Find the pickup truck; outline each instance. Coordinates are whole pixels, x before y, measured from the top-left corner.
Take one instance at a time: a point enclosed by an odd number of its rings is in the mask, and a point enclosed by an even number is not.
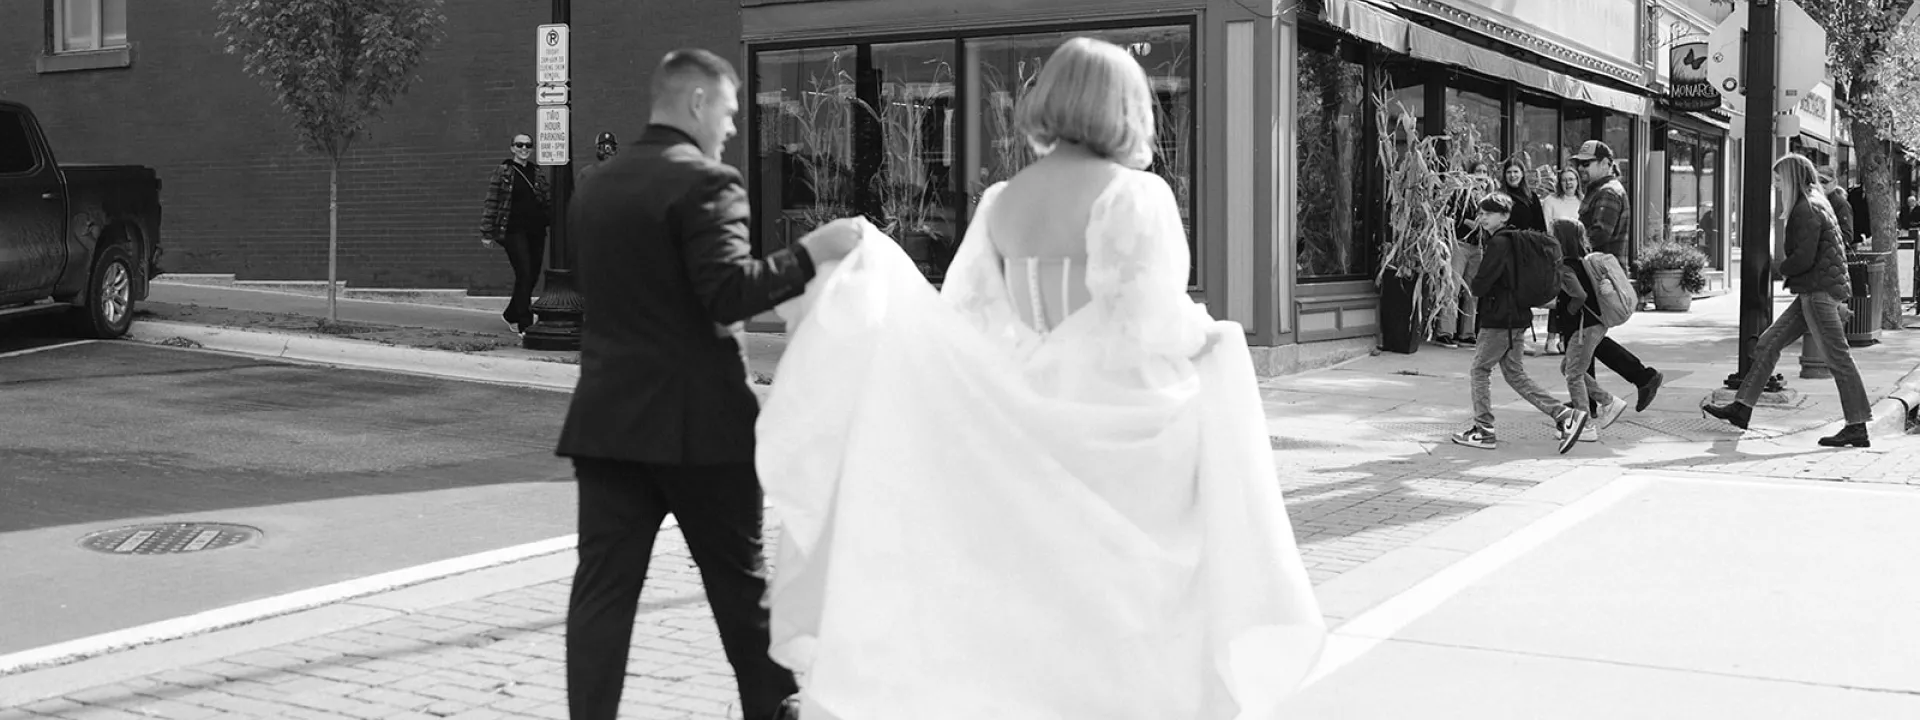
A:
[[[36,117],[25,104],[0,100],[0,322],[28,315],[65,314],[78,334],[95,338],[118,338],[131,326],[135,302],[146,299],[149,280],[160,275],[160,181],[152,167],[57,164]]]

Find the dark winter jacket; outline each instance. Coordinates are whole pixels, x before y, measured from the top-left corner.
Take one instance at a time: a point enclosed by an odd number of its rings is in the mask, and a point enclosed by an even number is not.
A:
[[[1508,291],[1513,282],[1512,273],[1514,269],[1514,243],[1518,236],[1518,231],[1508,226],[1482,241],[1484,251],[1478,273],[1471,281],[1470,290],[1477,298],[1478,323],[1483,328],[1506,329],[1531,327],[1533,320],[1531,308],[1521,306]]]
[[[1829,208],[1803,199],[1796,203],[1788,219],[1785,237],[1785,256],[1777,271],[1785,278],[1786,287],[1796,294],[1822,290],[1838,301],[1852,298],[1844,251],[1839,242],[1839,225]]]
[[[491,177],[483,208],[483,218],[480,230],[481,238],[497,242],[504,238],[513,215],[514,183],[521,182],[516,175],[522,172],[533,181],[534,193],[539,199],[537,225],[543,229],[550,218],[551,198],[549,181],[537,166],[531,164],[522,167],[510,159],[502,162]]]
[[[1849,247],[1858,242],[1857,228],[1854,218],[1855,214],[1845,192],[1836,188],[1827,192],[1825,196],[1833,210],[1839,229],[1839,233],[1843,246]]]
[[[1580,223],[1586,228],[1588,241],[1594,251],[1612,253],[1624,267],[1629,263],[1628,253],[1630,241],[1631,217],[1630,205],[1624,187],[1616,177],[1609,177],[1589,184],[1580,211]]]
[[[1546,233],[1547,228],[1543,205],[1539,196],[1529,190],[1518,191],[1506,190],[1506,194],[1514,204],[1508,225],[1520,230],[1529,230]]]

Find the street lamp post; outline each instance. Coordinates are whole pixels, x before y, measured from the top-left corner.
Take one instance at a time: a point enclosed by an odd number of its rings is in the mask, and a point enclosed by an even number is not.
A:
[[[1741,221],[1740,308],[1738,371],[1726,380],[1727,387],[1737,389],[1751,366],[1758,338],[1772,322],[1772,238],[1775,221],[1771,207],[1777,73],[1778,3],[1773,0],[1753,0],[1750,7],[1746,60],[1746,150]],[[1769,381],[1768,391],[1782,389]]]
[[[552,218],[550,230],[548,267],[544,275],[544,293],[531,307],[538,320],[523,335],[523,346],[529,349],[544,350],[577,350],[580,345],[581,321],[585,304],[583,296],[575,289],[567,215],[573,184],[571,159],[570,127],[564,130],[569,137],[567,161],[551,166]],[[563,25],[570,24],[570,0],[552,0],[552,23]]]

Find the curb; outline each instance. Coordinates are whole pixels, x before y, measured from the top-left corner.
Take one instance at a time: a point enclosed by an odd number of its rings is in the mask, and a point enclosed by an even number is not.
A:
[[[547,581],[555,571],[526,572],[536,561],[564,554],[577,546],[577,534],[488,551],[322,586],[0,656],[0,707],[13,707],[70,692],[178,667],[182,653],[220,658],[240,653],[235,644],[254,649],[361,625],[466,598]],[[242,639],[215,637],[225,633],[260,637]],[[184,641],[198,646],[184,651],[173,645]],[[571,567],[572,559],[567,558],[557,564]]]
[[[1903,376],[1885,398],[1871,406],[1874,419],[1868,426],[1869,435],[1875,436],[1906,434],[1907,419],[1920,409],[1920,365]]]
[[[177,338],[192,341],[204,349],[303,362],[544,388],[571,392],[578,381],[578,365],[394,346],[360,340],[330,338],[163,321],[135,321],[126,338],[150,344],[162,344]]]
[[[339,367],[390,372],[538,388],[572,393],[578,383],[579,365],[565,363],[389,345],[376,342],[165,321],[138,320],[134,323],[125,338],[137,342],[175,347],[174,340],[192,341],[199,349]],[[764,403],[772,387],[750,382],[751,391]]]

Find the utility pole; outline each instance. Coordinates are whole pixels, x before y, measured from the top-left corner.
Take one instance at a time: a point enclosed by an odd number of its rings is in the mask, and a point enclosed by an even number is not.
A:
[[[573,184],[573,170],[571,166],[569,64],[570,0],[552,0],[552,23],[559,27],[558,75],[548,77],[543,63],[537,91],[541,109],[539,119],[542,124],[557,124],[558,142],[563,146],[564,156],[548,164],[551,173],[552,211],[549,241],[549,261],[544,277],[544,293],[531,307],[538,321],[524,333],[523,347],[539,350],[577,350],[580,345],[581,318],[584,310],[584,298],[575,290],[567,215]],[[546,141],[556,131],[545,127],[536,127]],[[543,33],[543,43],[556,36]],[[541,55],[541,62],[546,63],[550,57]],[[550,98],[560,102],[549,103]]]
[[[1746,91],[1745,172],[1741,215],[1740,312],[1738,372],[1727,379],[1727,387],[1737,389],[1752,365],[1754,347],[1773,318],[1771,273],[1774,215],[1771,209],[1777,74],[1777,31],[1778,3],[1774,0],[1751,0],[1745,58]],[[1769,382],[1768,390],[1779,390]]]

